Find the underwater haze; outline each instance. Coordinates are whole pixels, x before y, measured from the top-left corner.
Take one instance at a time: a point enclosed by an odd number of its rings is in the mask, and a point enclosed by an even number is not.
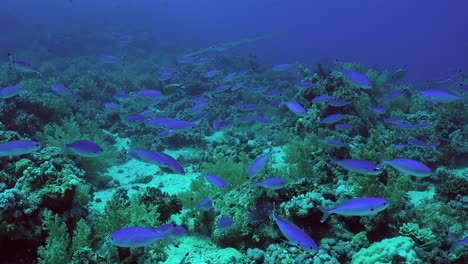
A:
[[[0,43],[2,51],[17,51],[25,44],[51,34],[50,38],[60,38],[60,33],[88,35],[95,31],[122,30],[129,34],[147,34],[156,40],[155,48],[164,43],[176,49],[198,49],[211,45],[263,34],[275,35],[270,40],[247,46],[244,51],[255,53],[271,63],[278,61],[299,62],[309,62],[329,60],[354,61],[382,68],[397,69],[406,65],[410,70],[407,77],[413,80],[425,81],[436,75],[441,75],[450,70],[468,68],[468,24],[465,17],[468,4],[464,0],[444,1],[371,1],[314,1],[300,0],[296,1],[262,0],[255,1],[241,0],[236,1],[192,0],[107,0],[96,1],[88,0],[50,0],[38,1],[19,0],[3,2],[0,13],[4,30],[3,36],[9,41]]]
[[[280,264],[468,263],[468,55],[467,1],[406,1],[204,0],[7,0],[0,2],[0,122],[0,263],[60,263]]]

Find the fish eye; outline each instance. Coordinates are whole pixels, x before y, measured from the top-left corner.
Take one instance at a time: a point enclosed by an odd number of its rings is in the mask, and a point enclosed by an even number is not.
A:
[[[371,208],[370,211],[374,211],[374,208]]]
[[[387,205],[387,203],[382,204],[385,205]]]

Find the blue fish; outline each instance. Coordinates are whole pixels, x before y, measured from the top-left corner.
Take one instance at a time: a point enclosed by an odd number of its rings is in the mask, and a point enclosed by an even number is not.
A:
[[[392,124],[400,123],[402,120],[402,118],[401,117],[391,116],[393,117],[389,117],[385,119],[384,120],[385,123]]]
[[[185,170],[184,169],[177,160],[170,156],[164,153],[160,152],[155,152],[147,150],[141,150],[135,149],[128,151],[129,155],[138,160],[149,163],[158,165],[158,166],[162,167],[166,167],[170,169],[174,172],[176,173],[185,174]]]
[[[213,123],[213,129],[216,131],[218,131],[225,128],[230,125],[233,124],[233,121],[227,120],[214,120]]]
[[[198,114],[192,118],[192,122],[194,122],[198,121],[203,118],[209,114],[209,112],[205,111],[203,112],[202,112]]]
[[[372,84],[368,77],[365,75],[361,73],[351,70],[342,70],[342,72],[347,79],[354,85],[364,89],[373,89]]]
[[[219,176],[211,174],[202,174],[202,176],[206,178],[208,181],[217,186],[225,189],[226,187],[227,189],[227,183],[222,179]]]
[[[244,84],[246,82],[240,82],[235,84],[231,87],[231,91],[236,91],[240,89]]]
[[[380,167],[373,163],[365,160],[353,159],[346,159],[342,160],[337,160],[333,161],[334,163],[347,170],[362,174],[369,175],[378,175],[382,173],[382,169]]]
[[[382,106],[376,106],[374,107],[370,107],[369,109],[373,112],[378,115],[384,114],[386,112],[386,108]]]
[[[449,233],[448,235],[449,237],[453,242],[450,249],[450,253],[453,254],[455,253],[456,249],[460,246],[467,246],[468,244],[468,237],[466,237],[459,239],[452,234]]]
[[[419,95],[425,98],[434,103],[448,103],[463,99],[459,96],[440,90],[431,89],[427,90],[426,90],[419,92]]]
[[[0,143],[0,157],[11,156],[17,156],[34,152],[41,148],[42,144],[40,142],[28,140],[16,140],[18,141],[13,141],[2,143]]]
[[[294,85],[300,88],[309,88],[314,86],[315,84],[311,82],[305,81],[300,81],[298,82]]]
[[[224,77],[223,81],[227,82],[232,80],[237,77],[237,73],[236,72],[232,72],[230,73]]]
[[[162,94],[160,90],[154,89],[145,89],[138,92],[137,95],[143,97],[156,97],[161,95]]]
[[[286,182],[282,179],[278,177],[270,177],[254,184],[254,186],[262,187],[268,189],[275,190],[283,188],[286,184]]]
[[[386,101],[388,101],[394,99],[398,97],[404,93],[404,90],[402,89],[400,90],[396,90],[392,92],[391,92],[385,96],[384,96],[383,100]]]
[[[381,166],[387,165],[387,164],[391,166],[400,172],[406,174],[418,177],[425,177],[430,176],[432,172],[431,169],[424,164],[418,161],[410,159],[402,158],[396,158],[398,159],[390,160],[383,160],[381,164]]]
[[[2,89],[0,89],[0,98],[5,99],[13,97],[17,95],[22,89],[20,86],[7,86]]]
[[[64,141],[64,147],[62,148],[61,153],[62,153],[67,149],[71,150],[74,153],[80,156],[87,157],[96,157],[102,154],[103,150],[99,145],[94,142],[87,140],[78,140],[68,144],[67,145]]]
[[[215,76],[221,73],[221,71],[219,70],[211,70],[207,72],[204,75],[205,78],[210,78]]]
[[[186,56],[179,58],[177,61],[182,64],[192,63],[194,60],[194,58],[189,56]]]
[[[351,102],[351,101],[344,100],[340,99],[334,99],[328,102],[329,107],[330,106],[339,107],[345,106],[352,103]]]
[[[331,140],[326,140],[326,143],[333,146],[340,147],[345,147],[348,145],[346,144],[341,141],[333,139],[329,139]]]
[[[233,219],[230,217],[226,217],[228,216],[224,217],[223,217],[218,221],[217,226],[218,230],[221,232],[228,230],[232,226],[233,222]]]
[[[160,67],[159,72],[161,74],[172,74],[176,72],[177,72],[177,68],[171,67]]]
[[[231,85],[222,85],[218,87],[213,91],[217,93],[223,92],[231,88]]]
[[[131,123],[135,123],[142,122],[150,118],[150,117],[140,114],[135,114],[127,118],[127,121]]]
[[[312,99],[312,102],[315,103],[327,102],[333,99],[334,98],[328,95],[321,95],[319,96],[318,96]]]
[[[101,60],[104,62],[109,63],[115,63],[120,61],[122,60],[118,57],[113,55],[103,55],[105,56],[101,56]]]
[[[188,232],[183,227],[170,224],[166,224],[156,228],[155,229],[143,227],[126,227],[118,230],[111,234],[109,239],[111,243],[117,246],[122,247],[128,248],[143,247],[151,244],[158,240],[163,239],[172,244],[176,245],[173,239],[184,235]]]
[[[382,198],[368,197],[361,198],[354,198],[344,202],[332,209],[327,209],[321,206],[316,207],[322,211],[324,215],[320,221],[321,223],[325,222],[328,217],[332,214],[336,214],[346,216],[368,216],[372,217],[378,213],[386,209],[391,203],[387,200]]]
[[[105,108],[113,110],[115,110],[119,109],[119,105],[115,104],[117,103],[110,102],[108,102],[104,104]]]
[[[202,211],[208,211],[212,208],[213,208],[212,200],[208,197],[206,197],[197,205],[196,209]]]
[[[189,114],[198,114],[204,110],[208,105],[207,103],[200,103],[198,104],[197,104],[190,108],[188,111]]]
[[[291,69],[296,65],[294,64],[276,64],[278,65],[274,65],[272,68],[273,71],[285,71]]]
[[[296,102],[286,102],[284,103],[290,111],[299,116],[305,116],[307,113],[307,111],[303,106]]]
[[[319,248],[315,241],[306,233],[300,228],[292,222],[285,219],[276,215],[275,212],[272,212],[272,217],[283,235],[283,236],[287,238],[289,244],[296,246],[308,252],[314,252],[319,250]]]
[[[158,77],[158,80],[163,81],[165,81],[170,79],[174,76],[173,75],[172,73],[160,73]]]
[[[270,151],[269,152],[260,156],[256,159],[254,161],[250,167],[247,173],[248,179],[251,179],[255,177],[265,166],[268,161],[269,157],[274,153]]]
[[[339,121],[345,116],[342,114],[332,114],[322,119],[319,123],[324,124],[331,124]]]
[[[52,91],[56,93],[56,94],[63,95],[68,95],[72,94],[71,90],[64,86],[59,84],[52,84],[51,87]]]
[[[335,125],[335,129],[340,130],[352,130],[353,128],[354,127],[350,125],[345,123],[339,123]]]

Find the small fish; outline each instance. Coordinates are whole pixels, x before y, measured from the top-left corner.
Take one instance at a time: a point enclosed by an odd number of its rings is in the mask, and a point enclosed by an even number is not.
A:
[[[138,92],[137,95],[143,97],[156,97],[161,95],[162,94],[160,90],[154,89],[145,89]]]
[[[223,92],[231,88],[231,85],[222,85],[218,87],[213,91],[217,93]]]
[[[216,131],[218,131],[227,127],[234,123],[233,121],[227,120],[214,120],[213,123],[213,129]]]
[[[402,158],[396,158],[398,159],[390,160],[383,160],[381,164],[381,166],[387,165],[387,164],[391,166],[395,169],[402,173],[422,178],[422,177],[426,177],[431,175],[431,169],[424,164],[418,161],[410,159]]]
[[[170,79],[174,76],[173,75],[172,73],[161,73],[160,75],[159,73],[158,80],[163,81],[165,81]]]
[[[459,96],[440,90],[431,89],[427,90],[426,90],[419,92],[419,95],[425,98],[434,103],[448,103],[463,99]]]
[[[334,99],[328,102],[329,107],[330,106],[339,107],[345,106],[351,104],[351,101],[344,100],[340,99]]]
[[[198,114],[204,110],[208,105],[207,103],[200,103],[198,104],[197,104],[190,108],[188,111],[189,114]]]
[[[68,144],[67,145],[64,141],[64,147],[62,148],[61,153],[62,153],[67,149],[71,150],[74,153],[80,156],[87,157],[96,157],[102,154],[104,149],[94,142],[87,140],[78,140]]]
[[[354,198],[342,203],[336,207],[332,209],[327,209],[321,206],[316,207],[324,214],[320,222],[324,223],[328,217],[332,214],[336,214],[346,216],[368,216],[372,217],[378,213],[386,209],[391,203],[387,200],[382,198],[370,197],[364,197],[362,198]]]
[[[228,216],[224,217],[223,217],[218,221],[217,226],[218,230],[221,232],[228,230],[232,226],[233,222],[233,219],[230,217],[226,217]]]
[[[294,67],[296,65],[294,64],[276,64],[278,65],[274,65],[272,68],[273,71],[285,71],[290,69]]]
[[[178,83],[172,83],[165,86],[164,87],[161,91],[161,94],[165,96],[170,96],[182,91],[185,87],[184,84]]]
[[[258,105],[256,104],[250,104],[246,103],[246,104],[237,103],[232,106],[241,111],[247,112],[248,111],[252,111],[256,109]]]
[[[186,56],[179,58],[177,61],[182,64],[192,63],[194,60],[194,58],[189,56]]]
[[[335,125],[335,129],[340,130],[346,130],[348,131],[353,129],[353,126],[345,123],[339,123]]]
[[[197,125],[196,123],[191,122],[183,120],[168,118],[155,118],[157,119],[147,120],[146,124],[152,127],[162,127],[169,130],[178,131],[189,129]]]
[[[0,157],[11,156],[17,156],[34,152],[40,149],[42,145],[40,142],[28,140],[16,140],[18,141],[13,141],[2,143],[0,143]]]
[[[171,67],[160,67],[159,72],[161,74],[172,74],[177,72],[177,68]]]
[[[209,112],[205,111],[203,112],[202,112],[192,118],[192,122],[194,122],[198,121],[203,118],[209,114]]]
[[[347,79],[356,86],[360,87],[358,88],[369,89],[373,89],[372,84],[368,77],[365,75],[361,73],[351,70],[342,70],[342,72]]]
[[[338,140],[330,139],[331,140],[326,140],[326,143],[333,146],[340,147],[345,147],[348,145],[344,143],[343,142]]]
[[[68,95],[72,94],[71,90],[68,88],[62,85],[58,84],[52,84],[51,87],[52,91],[56,93],[56,94],[63,95]]]
[[[405,148],[406,146],[406,144],[395,144],[394,147],[399,150],[401,150]]]
[[[209,182],[215,185],[224,189],[227,188],[227,183],[222,179],[219,176],[211,174],[202,174],[202,176],[206,178]]]
[[[206,78],[211,78],[221,73],[221,71],[219,70],[213,69],[215,70],[211,70],[207,72],[203,75]]]
[[[321,95],[319,96],[318,96],[312,99],[313,104],[314,103],[327,102],[333,99],[334,98],[328,95]]]
[[[122,60],[118,57],[113,55],[103,55],[105,56],[101,56],[101,60],[104,62],[109,63],[115,63],[120,61]]]
[[[453,242],[450,249],[450,253],[453,254],[455,253],[456,249],[460,246],[467,246],[468,244],[468,237],[466,237],[459,239],[452,234],[449,233],[448,235],[449,237]]]
[[[401,123],[394,123],[394,127],[398,129],[414,129],[415,127],[412,123],[408,123],[405,122]]]
[[[283,236],[287,238],[289,244],[296,246],[308,252],[314,252],[319,250],[318,246],[312,238],[300,228],[292,222],[285,219],[276,215],[275,212],[272,212],[272,217],[283,235]]]
[[[270,151],[269,152],[258,157],[254,161],[250,167],[247,173],[248,179],[253,179],[265,166],[268,161],[269,157],[274,153]]]
[[[404,90],[402,89],[398,90],[396,90],[391,92],[383,97],[383,100],[386,101],[392,100],[398,97],[404,93]]]
[[[257,93],[262,93],[268,90],[268,88],[261,86],[254,88],[251,90]]]
[[[296,83],[295,86],[301,88],[309,88],[314,86],[315,84],[311,82],[305,81],[300,81]]]
[[[131,123],[136,123],[144,121],[150,118],[150,117],[140,114],[135,114],[127,118],[127,121]]]
[[[232,72],[228,74],[224,77],[223,81],[226,82],[230,81],[237,77],[237,73],[236,72]]]
[[[133,149],[128,152],[130,156],[140,161],[152,164],[171,169],[174,173],[185,174],[185,170],[184,169],[177,160],[170,156],[164,153],[160,152],[156,152],[145,150]]]
[[[158,227],[154,229],[150,228],[142,227],[126,227],[118,230],[111,234],[109,239],[111,243],[119,247],[130,248],[143,247],[151,244],[158,240],[164,239],[169,243],[176,245],[173,238],[178,238],[186,234],[187,230],[181,226],[174,225],[170,224],[166,224]]]
[[[281,93],[281,90],[277,89],[273,89],[269,91],[266,94],[267,97],[275,97],[281,95],[282,91]]]
[[[240,89],[244,84],[246,82],[240,82],[235,84],[231,87],[231,91],[235,91]]]
[[[406,74],[407,70],[406,66],[404,67],[399,69],[394,72],[391,76],[391,77],[393,81],[397,81],[401,80],[404,76]]]
[[[262,187],[267,189],[274,190],[280,189],[283,188],[286,184],[286,182],[282,179],[278,177],[270,177],[254,184],[254,186]]]
[[[202,211],[208,211],[212,208],[213,208],[212,200],[208,197],[206,197],[197,205],[196,209]]]
[[[342,114],[332,114],[322,119],[319,123],[324,124],[331,124],[339,121],[345,116]]]
[[[378,175],[382,173],[382,169],[378,166],[375,164],[366,160],[352,159],[345,159],[343,160],[335,160],[334,163],[347,170],[362,174],[369,175]]]
[[[290,111],[299,116],[305,116],[307,114],[307,110],[300,104],[296,102],[286,102],[284,103]]]
[[[374,113],[378,115],[384,114],[386,112],[386,108],[382,106],[376,106],[374,107],[370,107],[369,109]]]
[[[32,73],[37,75],[42,78],[42,73],[38,71],[38,69],[37,68],[33,66],[33,64],[26,60],[22,59],[12,59],[10,56],[11,62],[11,66],[9,67],[13,68],[19,72],[24,73]]]
[[[195,60],[195,62],[196,65],[203,65],[209,62],[210,60],[210,59],[206,57],[202,57]]]
[[[115,103],[111,102],[106,102],[108,103],[104,103],[105,108],[112,110],[116,110],[119,109],[119,105]]]
[[[20,86],[7,86],[2,89],[0,89],[0,98],[5,99],[13,97],[17,95],[22,89]]]
[[[392,124],[400,123],[402,120],[402,118],[401,117],[391,116],[393,117],[389,117],[385,119],[384,120],[385,123]]]
[[[113,97],[117,99],[125,99],[130,98],[130,95],[127,93],[120,92],[113,94]]]

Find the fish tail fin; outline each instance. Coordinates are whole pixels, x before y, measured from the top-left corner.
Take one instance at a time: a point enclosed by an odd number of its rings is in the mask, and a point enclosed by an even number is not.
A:
[[[323,215],[320,221],[322,223],[324,223],[329,216],[331,215],[330,211],[325,208],[321,206],[317,206],[317,207],[323,214]]]
[[[449,233],[448,236],[452,241],[453,239],[453,242],[449,250],[450,253],[453,254],[454,254],[456,249],[459,245],[458,239],[454,235]]]
[[[62,147],[59,153],[59,155],[63,155],[67,147],[67,143],[66,142],[63,138],[63,137],[60,136],[59,138],[63,146]]]

